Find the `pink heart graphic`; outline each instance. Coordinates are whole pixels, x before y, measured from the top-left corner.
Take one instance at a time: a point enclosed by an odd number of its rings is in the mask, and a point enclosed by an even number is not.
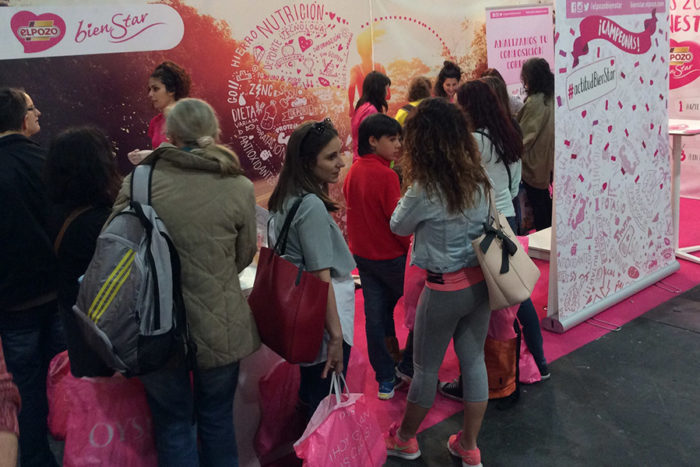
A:
[[[59,43],[65,35],[66,29],[65,23],[63,19],[57,15],[50,13],[45,13],[40,15],[36,15],[29,11],[20,11],[13,16],[11,20],[11,29],[18,41],[23,45],[25,53],[37,53],[48,49]]]
[[[330,20],[331,18],[331,20],[335,18],[336,14],[331,12],[328,13]]]
[[[339,45],[337,50],[340,51],[344,48],[343,47],[342,45]]]
[[[302,52],[306,51],[313,43],[313,41],[303,36],[298,37],[298,41],[301,51]]]
[[[700,77],[700,44],[690,41],[677,42],[672,39],[670,41],[670,89],[676,89],[687,85],[699,77]]]

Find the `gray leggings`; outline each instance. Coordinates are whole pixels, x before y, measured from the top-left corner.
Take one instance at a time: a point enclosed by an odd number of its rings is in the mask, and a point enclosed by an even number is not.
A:
[[[434,401],[438,379],[438,372],[450,341],[454,337],[454,347],[460,363],[463,381],[463,399],[468,402],[480,402],[488,399],[488,381],[484,358],[484,344],[488,328],[490,313],[486,283],[483,281],[468,288],[450,292],[438,291],[425,287],[421,295],[416,313],[414,332],[414,375],[407,397],[408,401],[429,409]]]

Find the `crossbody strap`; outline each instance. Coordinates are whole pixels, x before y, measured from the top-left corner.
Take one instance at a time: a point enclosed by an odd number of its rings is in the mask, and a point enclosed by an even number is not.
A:
[[[57,255],[65,233],[70,224],[79,216],[83,213],[90,209],[93,206],[86,206],[84,207],[77,208],[71,212],[64,222],[54,242],[54,251]]]

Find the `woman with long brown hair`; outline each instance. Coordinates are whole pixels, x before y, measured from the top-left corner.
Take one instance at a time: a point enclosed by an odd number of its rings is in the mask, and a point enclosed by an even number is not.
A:
[[[391,229],[398,235],[415,235],[411,262],[427,271],[427,278],[416,313],[414,332],[414,373],[407,399],[407,405],[401,424],[393,424],[386,438],[388,455],[414,460],[421,454],[415,437],[418,429],[433,403],[438,380],[438,371],[451,338],[465,376],[463,430],[449,438],[448,448],[452,454],[462,459],[464,465],[480,465],[480,454],[476,442],[488,400],[488,384],[483,351],[490,315],[487,287],[470,241],[483,234],[483,225],[488,219],[488,193],[490,182],[482,165],[476,142],[468,130],[467,122],[461,110],[443,98],[430,98],[421,102],[405,123],[403,168],[407,189],[392,216]]]
[[[272,223],[270,228],[275,237],[279,236],[286,218],[295,203],[301,199],[298,209],[290,225],[284,258],[297,265],[304,265],[305,269],[329,284],[326,312],[324,340],[314,361],[300,365],[301,380],[298,399],[307,409],[309,419],[323,398],[328,395],[331,379],[330,372],[346,373],[353,341],[354,323],[354,284],[351,273],[355,266],[355,261],[339,228],[330,214],[338,209],[338,205],[328,194],[328,185],[338,182],[341,171],[345,164],[340,153],[342,144],[330,119],[317,122],[306,122],[296,128],[289,139],[284,164],[277,184],[268,202]]]

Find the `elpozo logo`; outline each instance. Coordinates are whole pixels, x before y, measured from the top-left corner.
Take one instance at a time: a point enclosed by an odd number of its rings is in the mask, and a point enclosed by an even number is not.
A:
[[[178,45],[184,35],[184,24],[178,12],[170,6],[161,4],[131,5],[130,4],[92,7],[88,10],[79,6],[52,7],[50,12],[45,8],[32,11],[8,7],[0,9],[0,42],[3,46],[0,50],[0,59],[5,59],[145,51],[170,49]]]
[[[682,46],[678,47],[671,47],[670,52],[670,66],[680,66],[693,61],[693,54],[688,46]]]
[[[52,13],[46,13],[38,15],[28,11],[20,11],[13,16],[11,20],[11,28],[16,37],[23,46],[25,53],[37,53],[48,49],[59,43],[64,36],[66,31],[66,26],[64,20],[59,16]]]

